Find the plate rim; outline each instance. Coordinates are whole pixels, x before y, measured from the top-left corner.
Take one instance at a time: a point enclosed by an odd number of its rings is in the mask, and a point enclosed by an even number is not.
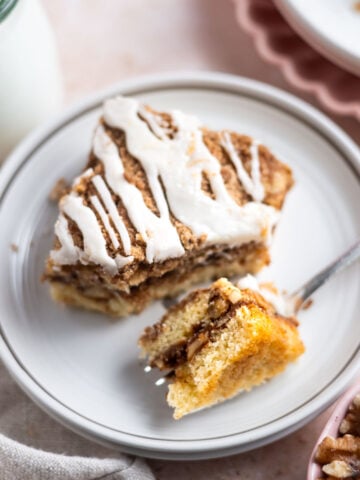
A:
[[[284,0],[274,0],[274,3],[286,20],[295,31],[297,33],[319,53],[340,67],[357,76],[360,76],[360,55],[356,55],[351,51],[332,39],[331,37],[324,34],[314,27],[307,17],[302,15],[291,2]]]
[[[272,431],[262,432],[267,426],[258,427],[255,434],[251,432],[234,434],[229,437],[219,437],[214,439],[190,440],[176,440],[172,441],[146,438],[132,434],[115,432],[108,427],[102,426],[76,412],[56,399],[40,385],[36,381],[16,357],[0,330],[0,356],[12,377],[32,399],[36,403],[59,422],[86,437],[108,446],[116,447],[128,452],[154,458],[185,459],[213,458],[251,449],[278,439],[303,425],[334,401],[350,383],[357,372],[360,361],[360,352],[358,348],[350,362],[336,378],[304,406],[273,423]],[[183,88],[203,88],[238,94],[268,103],[283,110],[307,124],[335,147],[341,154],[356,176],[360,176],[360,151],[351,138],[325,115],[305,102],[288,93],[264,83],[238,76],[213,72],[184,72],[141,76],[112,85],[81,100],[51,121],[28,136],[7,159],[0,173],[0,208],[11,181],[25,162],[44,141],[70,121],[99,106],[105,98],[115,94],[138,94],[149,91]]]

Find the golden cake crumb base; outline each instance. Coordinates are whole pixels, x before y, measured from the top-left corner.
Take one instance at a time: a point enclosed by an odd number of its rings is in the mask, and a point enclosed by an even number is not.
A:
[[[298,336],[296,328],[282,325],[280,320],[270,320],[256,311],[248,315],[256,318],[255,325],[245,334],[242,313],[238,314],[232,325],[228,325],[226,330],[217,342],[206,348],[197,355],[192,362],[176,370],[176,376],[174,382],[170,384],[167,398],[168,404],[175,409],[173,418],[178,419],[185,415],[201,408],[210,406],[230,398],[243,391],[248,391],[284,371],[288,364],[296,359],[305,350]]]
[[[208,288],[194,291],[178,304],[171,308],[165,316],[154,325],[145,329],[139,340],[139,344],[143,355],[147,356],[151,366],[164,370],[172,371],[167,399],[169,405],[175,409],[174,418],[178,419],[187,414],[202,408],[210,406],[229,398],[244,390],[249,390],[283,371],[289,363],[297,359],[305,350],[299,335],[296,319],[292,317],[283,317],[277,314],[273,306],[264,299],[262,295],[249,289],[240,289],[222,277]]]

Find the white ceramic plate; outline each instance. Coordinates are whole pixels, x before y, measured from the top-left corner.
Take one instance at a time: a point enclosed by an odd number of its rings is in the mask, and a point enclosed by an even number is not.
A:
[[[312,308],[301,314],[301,333],[307,348],[306,354],[283,374],[254,390],[215,407],[175,421],[165,401],[165,387],[154,387],[155,374],[145,374],[139,361],[136,341],[144,326],[155,322],[164,311],[158,302],[138,316],[111,323],[102,315],[61,307],[49,299],[48,287],[40,282],[44,261],[52,242],[52,232],[57,208],[46,199],[57,178],[64,176],[69,180],[82,169],[86,161],[92,134],[103,98],[120,92],[138,97],[159,109],[179,108],[199,115],[206,125],[215,128],[229,128],[250,134],[260,139],[293,168],[297,184],[287,199],[282,221],[277,231],[273,251],[273,263],[266,275],[291,291],[350,245],[360,234],[360,216],[359,151],[349,138],[318,111],[284,92],[251,80],[219,74],[200,73],[150,77],[120,84],[78,105],[52,124],[27,139],[10,158],[0,174],[0,223],[2,230],[0,245],[2,272],[0,279],[0,348],[2,358],[15,379],[36,402],[64,424],[84,435],[127,451],[153,457],[180,459],[199,459],[225,455],[250,449],[279,438],[304,424],[343,391],[359,368],[360,308],[360,280],[356,266],[341,274],[318,293]],[[10,244],[18,245],[18,252],[11,251]]]
[[[356,0],[274,0],[276,5],[287,20],[297,33],[305,39],[309,44],[323,55],[341,67],[359,76],[360,76],[360,11],[355,8]]]

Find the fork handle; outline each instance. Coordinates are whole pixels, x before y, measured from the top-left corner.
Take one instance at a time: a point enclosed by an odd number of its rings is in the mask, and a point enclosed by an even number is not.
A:
[[[333,262],[318,273],[292,294],[291,294],[289,298],[295,300],[296,310],[297,312],[303,303],[320,287],[335,274],[341,271],[353,263],[360,258],[360,239]]]

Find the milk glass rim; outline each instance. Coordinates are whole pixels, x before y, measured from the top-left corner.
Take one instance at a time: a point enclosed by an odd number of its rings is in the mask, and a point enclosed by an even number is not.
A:
[[[18,0],[0,0],[0,23],[6,19],[6,18],[18,2]]]

